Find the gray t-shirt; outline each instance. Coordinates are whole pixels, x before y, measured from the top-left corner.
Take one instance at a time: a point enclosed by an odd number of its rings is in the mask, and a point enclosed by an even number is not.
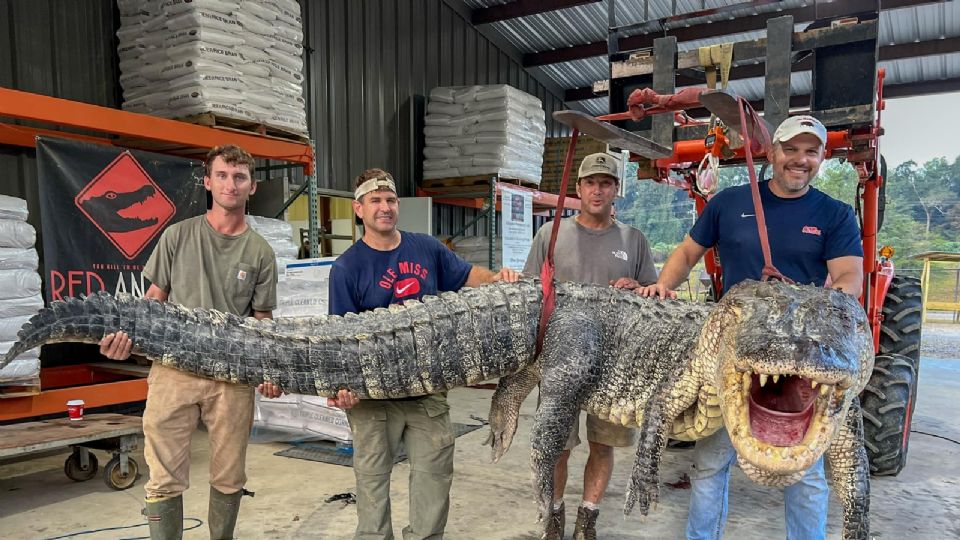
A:
[[[594,230],[581,225],[572,217],[561,220],[558,237],[554,251],[555,277],[558,281],[570,281],[606,285],[611,281],[624,277],[635,279],[643,285],[654,284],[658,278],[648,242],[644,235],[637,229],[616,221],[609,227],[603,230]],[[553,225],[552,221],[541,227],[533,241],[523,272],[526,276],[537,277],[546,258]]]
[[[200,307],[248,317],[255,311],[272,311],[277,305],[276,289],[277,277],[275,254],[268,243],[249,227],[239,235],[229,236],[215,231],[203,214],[174,224],[165,230],[144,269],[145,277],[169,294],[168,301],[190,308]]]

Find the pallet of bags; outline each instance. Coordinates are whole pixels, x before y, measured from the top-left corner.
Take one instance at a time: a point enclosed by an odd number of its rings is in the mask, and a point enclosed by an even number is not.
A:
[[[535,184],[540,182],[546,129],[545,114],[539,99],[507,85],[488,85],[461,87],[439,87],[431,90],[426,110],[424,133],[425,137],[423,176],[424,180],[496,174],[502,177],[522,180]]]
[[[123,110],[177,119],[202,119],[202,123],[242,128],[264,126],[295,135],[305,135],[307,131],[303,85],[303,35],[300,7],[296,0],[117,0],[121,18],[118,34]]]
[[[17,340],[17,334],[22,326],[44,305],[41,294],[41,279],[38,273],[38,255],[35,248],[36,232],[33,226],[26,222],[28,215],[26,200],[0,195],[0,354],[6,353]],[[0,371],[0,398],[34,394],[39,393],[40,377],[39,349],[34,349],[19,356]]]

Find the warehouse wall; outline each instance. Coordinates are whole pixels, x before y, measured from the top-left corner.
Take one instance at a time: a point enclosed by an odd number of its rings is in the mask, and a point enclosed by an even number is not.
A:
[[[540,98],[548,114],[563,107],[560,97],[552,95],[514,60],[488,40],[453,8],[442,0],[329,0],[322,2],[302,2],[307,35],[309,94],[311,130],[316,144],[320,187],[352,191],[351,180],[365,168],[377,166],[392,171],[404,196],[413,194],[415,162],[422,157],[415,154],[416,128],[417,96],[426,96],[432,88],[439,86],[485,84],[509,84]],[[547,136],[561,135],[550,121]]]
[[[366,167],[380,166],[394,172],[402,195],[413,195],[415,163],[422,158],[416,154],[417,126],[427,92],[435,86],[508,83],[541,99],[548,114],[562,107],[562,101],[522,69],[521,65],[470,25],[463,15],[443,0],[327,0],[303,2],[307,55],[307,91],[311,132],[316,144],[319,187],[351,191],[352,178]],[[117,108],[120,102],[115,33],[118,15],[112,0],[3,0],[0,4],[0,86]],[[32,210],[37,208],[36,167],[32,150],[0,146],[0,193],[26,198]],[[434,213],[439,233],[449,233],[476,214],[473,210],[443,206]],[[485,234],[486,226],[482,221],[467,234]],[[562,135],[561,130],[548,121],[548,136]],[[282,201],[271,201],[267,207],[279,208]],[[29,219],[39,229],[39,218],[35,215]]]
[[[114,35],[115,15],[112,0],[4,0],[0,5],[0,86],[106,106],[115,107],[119,105],[119,95],[115,83],[118,77]],[[0,193],[27,199],[31,214],[29,221],[40,231],[36,163],[33,150],[0,145]],[[38,250],[42,255],[42,247],[38,238]]]

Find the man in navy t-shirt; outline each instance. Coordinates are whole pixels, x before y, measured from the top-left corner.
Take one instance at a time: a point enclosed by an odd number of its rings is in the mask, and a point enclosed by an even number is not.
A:
[[[809,186],[823,161],[827,132],[822,123],[810,116],[797,116],[786,119],[774,133],[769,159],[773,169],[773,178],[759,185],[773,265],[785,276],[801,284],[825,285],[829,275],[831,287],[857,297],[861,295],[863,279],[861,236],[852,208]],[[676,297],[675,289],[686,280],[691,270],[709,248],[716,247],[722,264],[725,291],[745,279],[759,280],[764,265],[750,185],[741,185],[723,190],[709,201],[699,219],[665,264],[656,284],[635,290],[643,296]],[[730,469],[736,455],[726,430],[722,430],[697,442],[694,454],[695,467],[686,533],[688,539],[722,539],[726,517]],[[798,482],[784,489],[787,539],[825,539],[829,492],[821,458]]]
[[[355,535],[357,539],[393,539],[390,506],[390,477],[396,452],[402,441],[410,462],[410,524],[402,531],[405,539],[442,538],[447,518],[453,469],[454,438],[446,396],[440,394],[413,398],[359,401],[346,411],[354,437],[354,468],[357,485],[358,524]],[[357,178],[353,208],[365,227],[363,237],[338,258],[331,271],[329,286],[329,313],[336,315],[369,310],[445,291],[455,291],[465,286],[473,287],[498,281],[516,281],[521,275],[506,267],[498,273],[467,263],[431,236],[399,231],[396,226],[399,213],[398,197],[392,175],[380,169],[369,169]]]

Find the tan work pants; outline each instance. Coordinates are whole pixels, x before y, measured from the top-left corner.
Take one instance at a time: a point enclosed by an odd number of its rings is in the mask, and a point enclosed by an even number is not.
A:
[[[191,437],[201,420],[209,433],[210,457],[209,473],[211,485],[223,494],[231,494],[240,490],[246,482],[245,467],[246,450],[253,419],[254,388],[206,379],[154,363],[148,378],[149,388],[143,422],[145,441],[145,459],[151,475],[145,486],[148,498],[174,497],[183,493],[189,486],[190,447]]]
[[[449,509],[449,495],[453,474],[454,438],[446,397],[441,394],[414,400],[363,400],[356,406],[346,411],[354,437],[354,468],[357,484],[357,501],[358,523],[355,540],[391,540],[393,536],[391,521],[390,478],[395,456],[401,441],[406,449],[410,465],[409,484],[409,508],[410,524],[401,531],[405,540],[442,540]]]

